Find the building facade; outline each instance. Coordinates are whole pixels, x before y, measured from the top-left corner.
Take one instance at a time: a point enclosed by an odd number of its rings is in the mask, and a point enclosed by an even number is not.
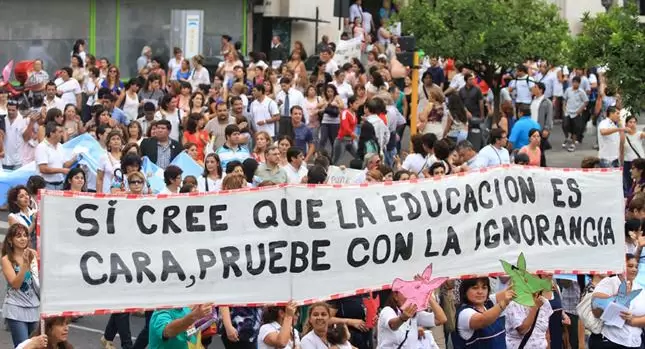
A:
[[[171,34],[171,11],[179,9],[196,9],[204,11],[204,18],[202,50],[206,56],[219,54],[221,36],[225,34],[231,35],[236,41],[246,42],[247,0],[184,0],[180,1],[160,0],[75,0],[46,2],[35,0],[24,0],[20,1],[0,0],[3,11],[0,12],[0,67],[12,59],[16,61],[40,58],[44,61],[46,70],[51,73],[61,67],[69,65],[71,50],[76,39],[85,39],[88,44],[86,51],[94,53],[98,58],[105,57],[119,66],[122,77],[135,76],[136,60],[140,55],[144,45],[152,46],[155,55],[168,59],[173,51],[169,46]]]

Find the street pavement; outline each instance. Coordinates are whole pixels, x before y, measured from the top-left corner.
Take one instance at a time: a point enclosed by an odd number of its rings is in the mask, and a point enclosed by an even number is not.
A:
[[[550,138],[553,149],[547,152],[547,162],[550,167],[566,168],[567,167],[580,167],[581,160],[586,156],[597,156],[597,151],[592,148],[595,139],[591,127],[589,127],[583,143],[579,145],[576,151],[572,153],[562,149],[561,144],[563,143],[564,137],[560,124],[556,124]],[[108,316],[93,316],[89,317],[83,317],[71,325],[70,334],[70,342],[77,347],[85,349],[102,349],[99,341],[108,320]],[[131,316],[131,328],[133,337],[137,335],[144,325],[144,319],[140,317]],[[0,348],[12,348],[10,335],[3,327],[0,330]],[[7,227],[7,212],[0,212],[0,239],[4,239]],[[4,292],[2,292],[6,287],[6,283],[4,278],[0,278],[0,305],[4,298]],[[223,344],[219,338],[208,348],[223,349]],[[409,135],[404,136],[404,144],[409,144]],[[114,343],[120,348],[118,337]]]

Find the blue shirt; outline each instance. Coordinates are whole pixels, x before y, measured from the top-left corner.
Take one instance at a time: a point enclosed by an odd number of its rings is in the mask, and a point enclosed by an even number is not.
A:
[[[123,125],[128,126],[130,123],[130,121],[124,112],[120,109],[116,107],[114,107],[114,108],[111,112],[111,117],[118,122]]]
[[[306,154],[308,145],[313,143],[313,134],[310,128],[303,123],[300,126],[293,129],[294,135],[294,140],[295,146],[299,148]]]
[[[183,73],[179,70],[176,72],[176,76],[177,80],[183,80],[181,79],[187,80],[190,78],[191,72],[192,71],[190,71]]]
[[[529,144],[529,130],[534,129],[542,130],[539,124],[529,116],[524,116],[517,120],[514,124],[512,128],[509,140],[512,144],[514,149],[519,149]]]

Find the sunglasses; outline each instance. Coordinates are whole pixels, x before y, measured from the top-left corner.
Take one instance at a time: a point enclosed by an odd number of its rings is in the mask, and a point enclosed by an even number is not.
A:
[[[129,182],[130,184],[141,185],[143,184],[143,181],[141,180],[134,180]]]

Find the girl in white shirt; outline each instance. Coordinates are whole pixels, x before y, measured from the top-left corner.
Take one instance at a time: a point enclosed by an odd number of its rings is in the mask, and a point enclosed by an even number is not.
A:
[[[298,311],[295,302],[291,302],[285,307],[270,307],[263,312],[263,325],[260,327],[258,335],[258,349],[273,349],[277,348],[284,349],[300,349],[300,339],[297,331],[292,327],[298,318]]]
[[[645,292],[642,292],[632,300],[629,306],[629,310],[625,312],[621,312],[621,316],[625,321],[624,325],[620,327],[612,326],[605,324],[600,334],[592,334],[589,341],[589,349],[618,348],[641,348],[641,333],[645,325]],[[617,295],[623,279],[627,282],[627,293],[643,288],[635,280],[638,273],[638,260],[633,254],[626,254],[626,263],[625,274],[621,276],[615,276],[606,278],[599,282],[594,291],[593,296],[594,299],[605,299]],[[603,309],[593,308],[592,310],[595,316],[599,318],[603,314]]]
[[[204,166],[204,173],[197,179],[198,187],[198,191],[203,193],[206,192],[214,192],[221,187],[222,169],[220,163],[219,155],[215,153],[211,153],[205,157]]]
[[[330,345],[327,339],[327,335],[329,320],[331,316],[331,309],[328,304],[322,302],[314,303],[309,309],[308,316],[303,329],[303,334],[305,334],[301,341],[301,349],[329,349]]]
[[[378,340],[377,349],[415,349],[418,344],[417,338],[419,329],[437,326],[446,322],[447,318],[443,310],[432,295],[427,303],[433,312],[428,312],[422,309],[418,309],[414,304],[406,305],[407,298],[401,292],[393,291],[385,306],[380,312],[378,320]]]

